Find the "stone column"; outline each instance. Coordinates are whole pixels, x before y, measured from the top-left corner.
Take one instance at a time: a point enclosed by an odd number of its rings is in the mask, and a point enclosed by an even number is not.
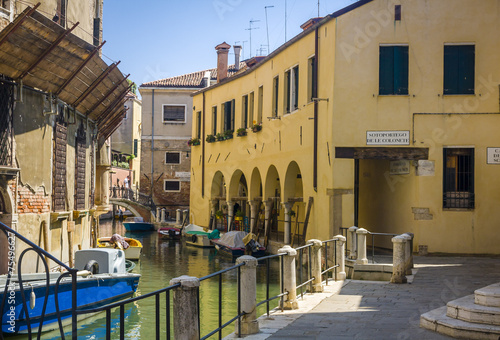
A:
[[[400,235],[399,235],[392,238],[393,246],[393,271],[392,276],[390,282],[393,283],[406,283],[407,279],[405,275],[406,270],[405,267],[405,249],[406,239]]]
[[[264,201],[265,211],[265,236],[268,236],[270,229],[270,221],[272,210],[273,203],[272,200],[266,200],[268,201]]]
[[[337,239],[336,248],[336,253],[337,263],[340,267],[335,268],[337,275],[337,279],[340,280],[345,280],[346,278],[345,267],[345,249],[346,239],[343,235],[338,235],[334,237]]]
[[[410,249],[411,236],[405,233],[405,234],[400,235],[406,240],[405,249],[405,274],[407,275],[411,275],[412,273],[412,271],[410,265],[411,250]]]
[[[209,202],[211,202],[210,206],[211,210],[211,218],[213,219],[212,226],[212,230],[218,229],[217,228],[217,223],[216,210],[218,202],[218,200],[216,199],[214,199]]]
[[[311,274],[314,279],[312,283],[312,292],[323,292],[322,276],[321,271],[322,273],[321,262],[322,258],[321,255],[322,245],[323,245],[321,241],[316,239],[308,240],[306,244],[312,244],[311,255]]]
[[[356,264],[368,264],[367,254],[366,243],[366,239],[368,232],[366,229],[362,228],[356,230],[357,240],[357,250],[358,254],[356,262]]]
[[[235,203],[231,201],[227,201],[228,214],[227,219],[227,224],[228,230],[226,231],[231,231],[230,226],[231,228],[231,224],[234,218],[234,205]]]
[[[256,306],[257,282],[256,277],[257,259],[251,256],[244,255],[236,259],[236,264],[245,263],[245,265],[241,267],[240,286],[241,290],[241,312],[246,313],[245,315],[241,317],[241,334],[244,335],[254,334],[259,332],[259,326],[256,313]],[[238,319],[235,324],[235,331],[238,335]]]
[[[413,248],[413,246],[414,235],[415,234],[407,232],[409,233],[405,233],[405,234],[410,236],[411,239],[409,244],[410,246],[409,253],[410,255],[409,268],[414,268]]]
[[[176,212],[176,225],[181,225],[182,221],[180,220],[182,220],[181,213],[181,209],[177,209]]]
[[[356,259],[357,257],[357,241],[356,232],[358,229],[358,227],[354,226],[353,226],[348,229],[350,236],[350,251],[349,258],[352,259]]]
[[[161,212],[160,214],[161,220],[160,220],[163,224],[165,221],[165,217],[166,211],[163,207],[163,209],[161,209]]]
[[[250,232],[253,233],[256,229],[257,226],[258,210],[260,203],[259,201],[253,200],[249,200],[248,203],[250,207]]]
[[[178,339],[195,340],[199,339],[199,333],[200,327],[198,317],[198,295],[200,282],[198,278],[187,276],[181,276],[170,281],[170,285],[174,285],[180,282],[181,286],[173,289],[173,311],[174,333],[174,338]]]
[[[284,271],[282,280],[283,280],[284,291],[289,293],[283,297],[283,309],[291,310],[292,309],[298,309],[298,304],[296,290],[296,273],[295,256],[297,255],[297,251],[289,246],[290,245],[285,245],[284,247],[278,250],[278,253],[287,253],[287,255],[282,256],[282,261],[284,261]]]
[[[160,209],[158,206],[156,209],[156,222],[160,222],[161,220],[160,213],[161,215]]]
[[[291,243],[291,220],[290,211],[291,211],[293,207],[293,203],[287,202],[286,203],[282,203],[282,204],[284,208],[284,221],[285,219],[284,226],[284,244],[286,245],[290,245]]]

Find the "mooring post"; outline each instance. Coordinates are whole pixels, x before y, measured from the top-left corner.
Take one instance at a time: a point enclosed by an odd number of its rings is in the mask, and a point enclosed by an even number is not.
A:
[[[368,232],[366,229],[362,228],[356,230],[357,240],[358,240],[357,245],[357,250],[358,254],[356,262],[358,264],[368,264],[366,243],[366,239]]]
[[[177,209],[176,212],[176,225],[181,225],[182,221],[180,220],[182,219],[181,214],[181,209]]]
[[[404,257],[405,265],[405,273],[406,275],[410,275],[412,274],[412,270],[410,265],[411,249],[410,251],[411,236],[405,233],[405,234],[400,235],[405,239],[406,243],[405,244],[405,259]]]
[[[337,264],[340,265],[336,268],[335,268],[337,275],[337,280],[345,280],[346,278],[345,267],[345,250],[346,238],[342,235],[338,235],[334,237],[337,239],[336,246],[336,254]]]
[[[322,242],[316,239],[308,240],[306,244],[312,244],[311,257],[311,274],[314,279],[312,283],[312,292],[323,292],[322,275],[321,261],[322,251]]]
[[[349,258],[352,259],[356,259],[357,257],[357,236],[356,232],[358,229],[358,227],[354,226],[353,226],[348,229],[350,237],[350,251]]]
[[[282,276],[284,291],[289,293],[283,299],[283,304],[282,308],[289,310],[294,309],[298,309],[298,304],[296,290],[296,273],[295,256],[297,255],[297,251],[293,248],[286,244],[284,247],[278,250],[278,253],[286,253],[287,255],[282,256],[283,265],[284,271]]]
[[[200,282],[198,278],[189,276],[182,276],[173,279],[170,281],[170,285],[174,285],[180,282],[181,286],[173,289],[173,310],[174,332],[174,339],[198,340],[200,335],[200,328],[198,315],[198,295]]]
[[[393,283],[406,283],[407,279],[405,275],[406,271],[405,264],[405,246],[407,242],[405,238],[399,235],[392,238],[393,246],[393,271],[392,276],[390,282]]]
[[[239,278],[240,282],[239,286],[241,290],[241,312],[246,314],[241,317],[241,335],[245,335],[254,334],[259,332],[259,325],[257,320],[256,309],[257,282],[256,277],[257,259],[251,256],[244,255],[236,259],[236,264],[245,263],[245,265],[241,267],[241,273]],[[238,326],[238,319],[235,324],[235,332],[238,333],[239,325]]]
[[[411,233],[409,232],[405,234],[408,235],[411,237],[409,245],[409,253],[410,255],[409,266],[411,269],[414,268],[413,248],[414,233]]]

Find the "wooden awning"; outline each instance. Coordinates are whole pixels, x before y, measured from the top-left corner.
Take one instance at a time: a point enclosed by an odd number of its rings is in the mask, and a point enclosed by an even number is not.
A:
[[[428,160],[429,148],[397,147],[335,147],[335,157],[342,159],[368,159],[391,160]]]
[[[71,33],[78,23],[69,29],[65,29],[45,16],[36,11],[38,5],[26,8],[16,19],[0,32],[0,73],[24,85],[42,90],[53,95],[97,123],[100,138],[107,138],[121,123],[121,119],[126,95],[130,88],[126,80],[128,76],[124,76],[117,67],[119,63],[114,63],[108,66],[100,57],[98,52],[104,43],[96,47]]]

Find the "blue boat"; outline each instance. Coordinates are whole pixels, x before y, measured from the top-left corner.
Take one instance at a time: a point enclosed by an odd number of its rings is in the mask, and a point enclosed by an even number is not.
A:
[[[57,285],[57,297],[61,321],[63,325],[71,323],[72,293],[72,282],[71,277],[60,273],[49,273],[49,282],[47,286],[47,273],[22,274],[23,293],[21,289],[18,277],[13,277],[8,283],[6,275],[0,276],[0,287],[7,287],[7,294],[0,294],[0,301],[3,301],[2,322],[2,331],[4,335],[28,333],[28,320],[32,332],[37,332],[40,325],[43,321],[42,332],[59,328],[55,295]],[[140,274],[127,273],[125,267],[125,256],[123,251],[115,249],[90,249],[75,252],[75,258],[76,268],[82,270],[78,272],[77,283],[77,309],[82,310],[95,308],[115,302],[133,295],[139,284]],[[91,314],[80,315],[78,320],[91,316]],[[62,276],[58,285],[55,283]],[[43,311],[46,299],[45,314]],[[25,303],[23,305],[23,294]]]
[[[153,223],[145,222],[144,221],[142,217],[130,217],[125,219],[123,223],[124,226],[127,231],[150,231],[154,230],[154,225]]]

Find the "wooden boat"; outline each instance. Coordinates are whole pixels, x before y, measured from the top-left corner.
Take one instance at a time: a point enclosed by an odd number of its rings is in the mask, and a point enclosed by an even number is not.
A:
[[[163,239],[178,240],[182,239],[181,238],[181,231],[179,228],[171,227],[161,227],[158,231],[158,236]]]
[[[123,223],[124,226],[127,231],[150,231],[154,230],[154,226],[153,223],[145,222],[144,221],[142,217],[130,217],[125,219]]]
[[[133,260],[138,260],[142,251],[142,245],[140,241],[136,239],[124,237],[124,240],[129,244],[129,248],[124,250],[126,259]],[[97,239],[97,248],[115,248],[115,244],[110,241],[111,237],[102,237]]]
[[[55,286],[62,273],[48,273],[49,279],[46,273],[22,274],[22,289],[18,276],[8,279],[6,275],[0,275],[0,287],[8,287],[8,291],[2,289],[0,299],[5,304],[0,306],[2,312],[2,331],[4,335],[22,334],[28,332],[27,312],[29,317],[29,323],[32,332],[37,332],[40,326],[43,332],[59,328],[55,300]],[[127,273],[125,269],[125,256],[122,250],[114,249],[94,249],[75,251],[75,267],[79,270],[77,280],[77,299],[78,309],[91,309],[118,301],[133,295],[139,284],[140,274]],[[65,277],[60,280],[58,287],[58,304],[63,325],[71,323],[72,291],[72,277]],[[45,312],[43,311],[47,292],[47,302]]]
[[[203,248],[211,247],[215,246],[210,242],[209,235],[212,234],[205,229],[199,226],[192,224],[190,224],[182,230],[182,234],[185,241],[187,245],[190,245],[198,247],[205,247]]]
[[[231,231],[224,234],[219,238],[210,240],[215,247],[220,253],[234,257],[244,256],[246,248],[248,248],[248,254],[254,257],[260,257],[265,255],[265,251],[266,249],[253,239],[252,234],[242,231]],[[249,254],[250,250],[252,254]]]

